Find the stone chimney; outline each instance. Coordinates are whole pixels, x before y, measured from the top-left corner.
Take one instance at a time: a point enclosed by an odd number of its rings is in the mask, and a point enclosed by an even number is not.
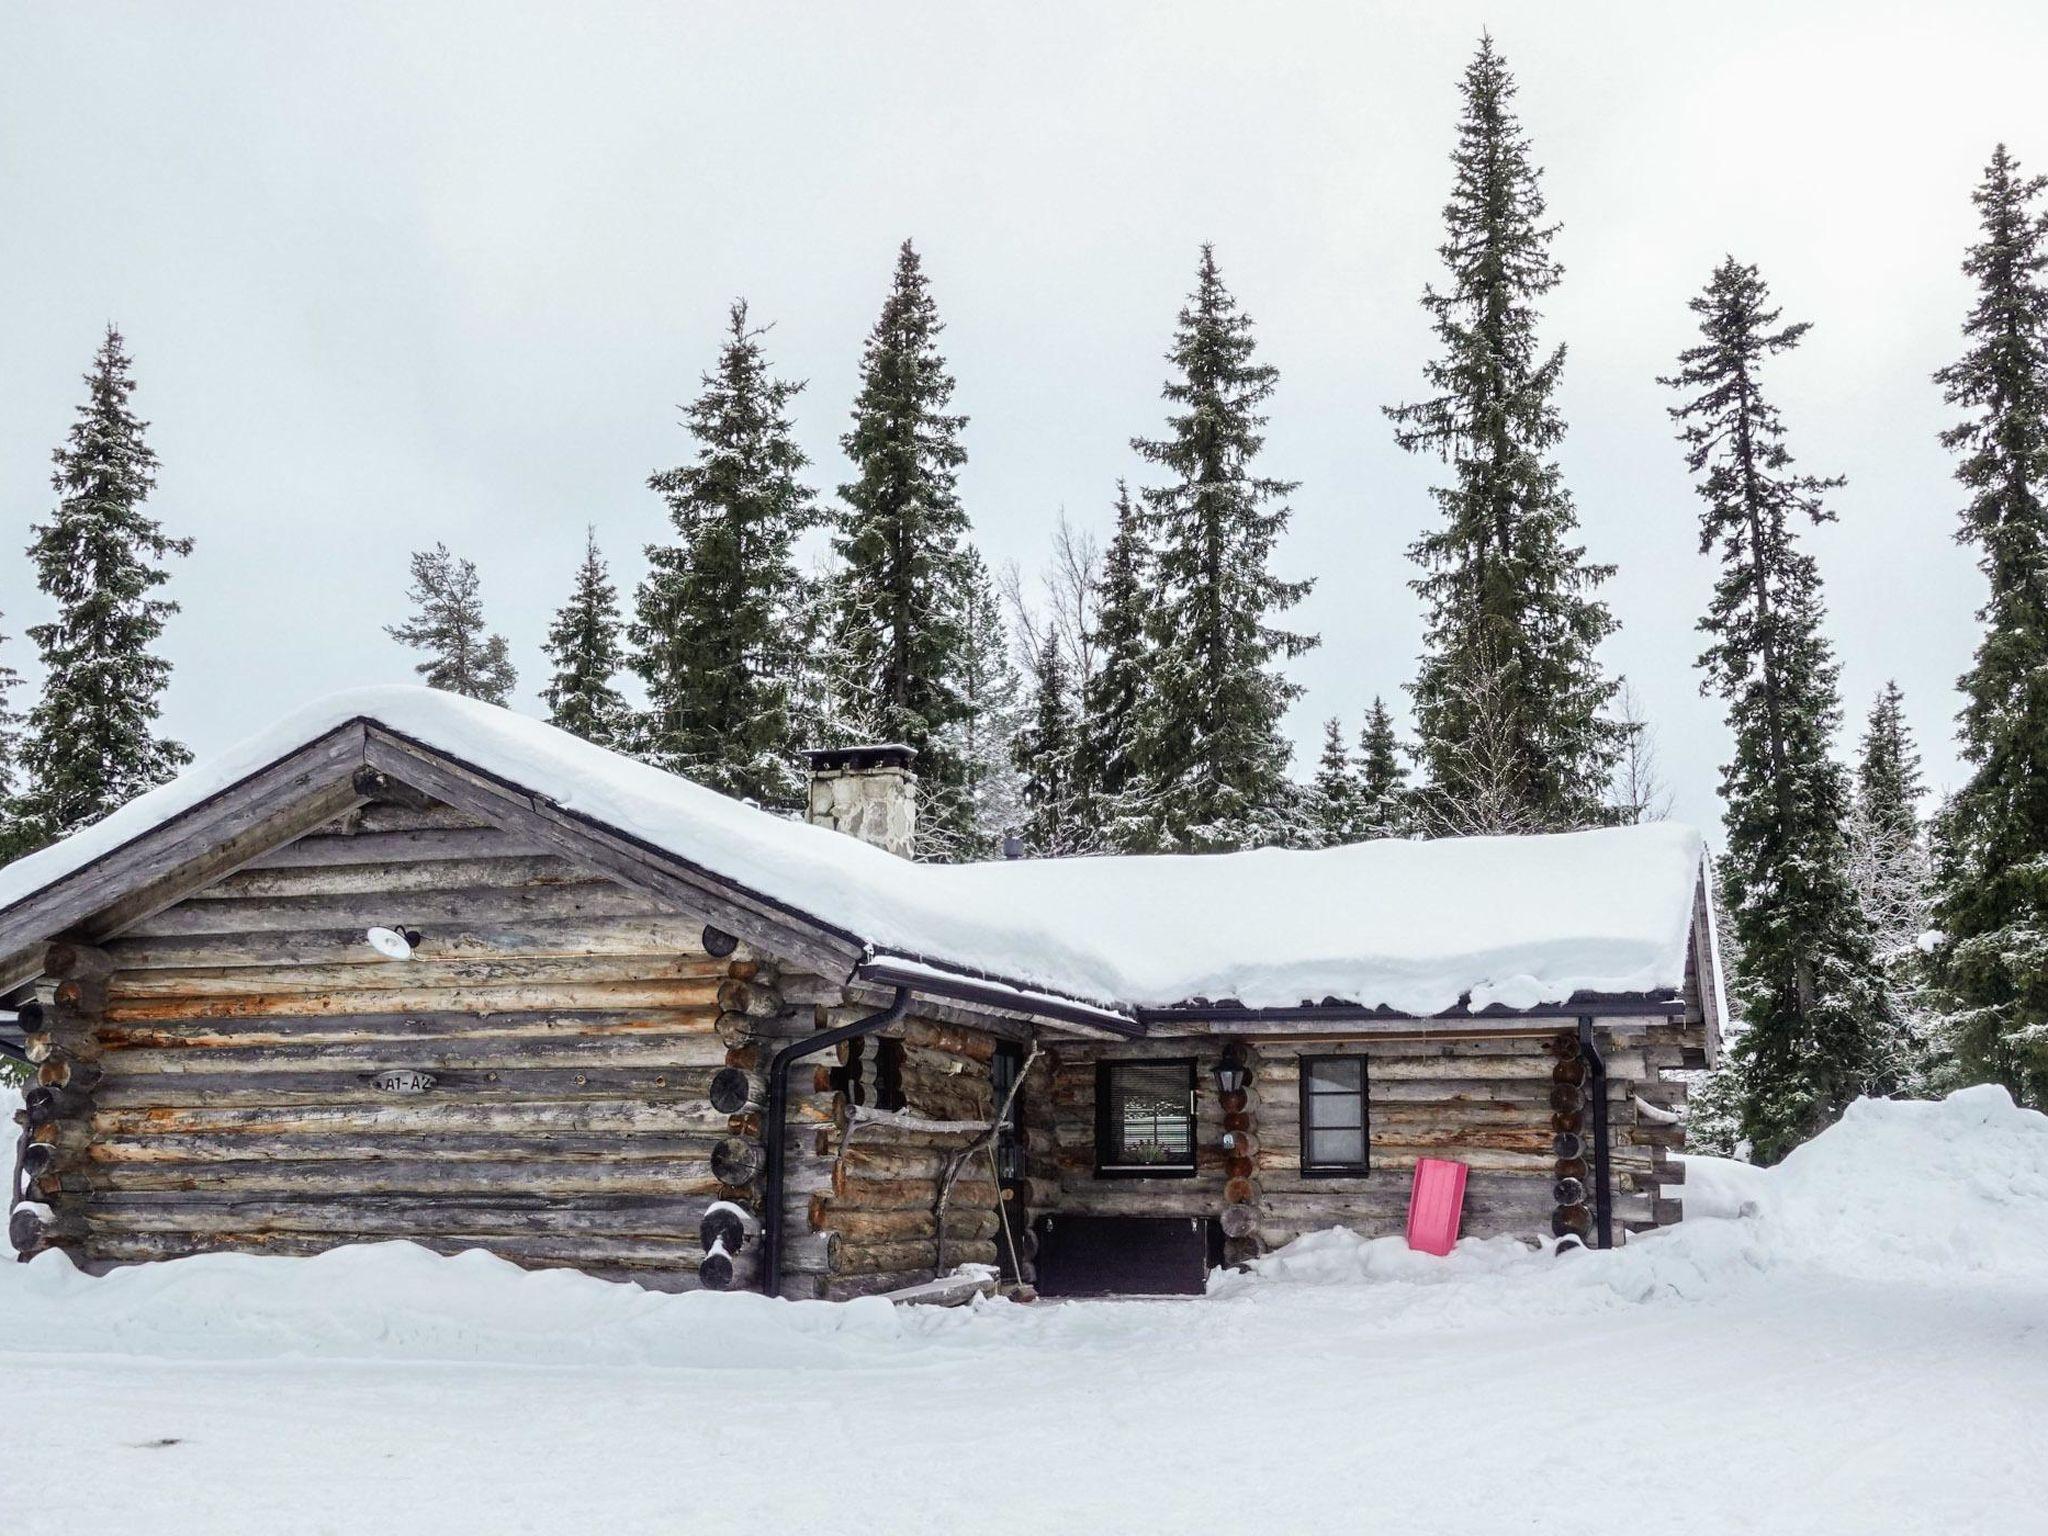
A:
[[[916,818],[916,779],[913,769],[915,750],[896,743],[808,751],[806,755],[809,767],[808,819],[811,823],[847,833],[903,857],[912,856]]]

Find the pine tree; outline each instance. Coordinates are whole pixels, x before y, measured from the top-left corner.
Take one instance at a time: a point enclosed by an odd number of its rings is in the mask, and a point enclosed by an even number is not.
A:
[[[2048,229],[2034,208],[2048,178],[2026,176],[2001,144],[1975,196],[1983,234],[1963,263],[1978,296],[1963,328],[1968,347],[1961,359],[1936,374],[1947,401],[1967,413],[1941,440],[1960,457],[1955,473],[1969,493],[1957,537],[1975,548],[1990,591],[1978,615],[1985,629],[1971,668],[1962,678],[1961,752],[1973,771],[1944,814],[1940,831],[1941,871],[1935,924],[1945,935],[1935,962],[1950,999],[1945,1031],[1966,1079],[1998,1081],[2036,1105],[2048,1104],[2048,276]]]
[[[1359,769],[1360,837],[1371,838],[1407,835],[1410,828],[1408,774],[1396,740],[1392,720],[1382,698],[1376,695],[1361,733],[1358,760]]]
[[[1065,649],[1056,630],[1049,627],[1042,640],[1034,669],[1036,686],[1030,722],[1016,737],[1016,760],[1023,777],[1020,797],[1027,814],[1021,830],[1025,846],[1034,856],[1062,856],[1081,850],[1081,830],[1076,821],[1074,763],[1077,744],[1072,692]]]
[[[966,455],[958,440],[967,418],[946,413],[955,387],[937,343],[943,328],[917,253],[907,239],[899,251],[891,291],[866,343],[852,427],[841,440],[856,477],[839,488],[843,504],[835,546],[843,565],[836,583],[835,641],[850,712],[872,721],[883,736],[916,749],[921,792],[920,832],[942,841],[970,839],[969,766],[957,753],[972,708],[963,693],[974,568],[967,518],[955,482]]]
[[[517,680],[504,637],[486,632],[477,572],[473,562],[453,556],[444,543],[437,543],[432,550],[415,552],[411,558],[411,584],[406,595],[416,611],[404,624],[386,627],[387,635],[426,655],[414,668],[430,687],[503,706]]]
[[[1601,715],[1615,687],[1602,673],[1594,649],[1616,626],[1606,606],[1592,595],[1613,568],[1585,563],[1573,503],[1552,455],[1566,430],[1554,402],[1565,349],[1539,355],[1535,302],[1559,283],[1536,165],[1512,105],[1516,85],[1488,36],[1462,81],[1463,110],[1442,255],[1449,283],[1424,295],[1442,353],[1424,371],[1434,397],[1388,410],[1404,450],[1435,453],[1452,466],[1453,483],[1433,491],[1443,522],[1410,549],[1424,574],[1411,584],[1429,609],[1424,654],[1412,690],[1435,820],[1446,830],[1574,827],[1604,820],[1603,796],[1619,747],[1615,726]]]
[[[595,744],[615,748],[624,746],[632,711],[612,682],[624,663],[617,593],[596,543],[593,526],[587,529],[586,550],[571,597],[556,615],[543,647],[554,662],[554,671],[542,694],[552,724]]]
[[[1929,848],[1917,807],[1925,792],[1918,751],[1904,716],[1902,695],[1895,682],[1887,682],[1873,706],[1860,747],[1854,804],[1847,829],[1851,879],[1872,937],[1873,952],[1882,971],[1895,1033],[1888,1045],[1894,1064],[1889,1075],[1902,1084],[1919,1085],[1927,1075],[1932,1022],[1926,958],[1920,940],[1930,926],[1933,895]]]
[[[648,547],[650,569],[637,594],[633,667],[646,680],[649,702],[640,749],[651,761],[736,797],[787,810],[800,805],[804,786],[796,754],[811,742],[797,738],[796,700],[804,658],[798,642],[806,593],[795,560],[796,540],[821,520],[812,493],[797,477],[808,462],[794,441],[787,406],[804,386],[772,377],[761,341],[764,329],[750,326],[744,300],[730,308],[727,339],[684,419],[697,448],[692,463],[651,476],[649,486],[665,498],[677,537],[672,544]]]
[[[1303,599],[1313,582],[1281,580],[1269,571],[1270,556],[1291,515],[1284,502],[1296,485],[1255,474],[1252,466],[1264,442],[1261,406],[1274,392],[1277,369],[1254,361],[1253,325],[1223,284],[1209,244],[1201,248],[1196,287],[1181,311],[1169,360],[1176,372],[1162,392],[1174,407],[1163,439],[1134,439],[1133,450],[1172,476],[1167,484],[1141,492],[1156,546],[1151,633],[1154,654],[1148,707],[1140,718],[1150,844],[1172,850],[1224,850],[1288,840],[1294,788],[1286,776],[1291,748],[1280,727],[1285,708],[1301,692],[1273,664],[1312,649],[1317,640],[1274,627],[1271,616]]]
[[[1361,790],[1341,721],[1335,716],[1326,721],[1323,749],[1309,796],[1319,845],[1336,846],[1361,840],[1365,834]]]
[[[1720,549],[1723,569],[1701,628],[1713,641],[1701,658],[1707,686],[1726,700],[1736,753],[1722,773],[1726,839],[1722,876],[1740,953],[1733,984],[1746,1029],[1734,1047],[1741,1076],[1743,1131],[1761,1162],[1772,1162],[1827,1125],[1860,1093],[1888,1091],[1884,1042],[1890,1026],[1882,982],[1851,881],[1843,828],[1850,806],[1848,775],[1829,753],[1840,715],[1836,662],[1822,630],[1824,606],[1816,563],[1796,544],[1794,521],[1832,521],[1825,495],[1844,482],[1795,473],[1781,418],[1760,392],[1759,366],[1800,343],[1806,324],[1783,326],[1757,270],[1727,259],[1692,305],[1705,339],[1681,354],[1678,376],[1661,381],[1688,395],[1672,412],[1702,499],[1701,553]]]
[[[1097,665],[1083,685],[1074,772],[1077,814],[1085,847],[1127,852],[1142,844],[1145,816],[1140,722],[1151,700],[1152,639],[1148,616],[1152,600],[1151,556],[1141,512],[1122,480],[1118,481],[1115,530],[1104,555],[1096,593],[1094,638]]]
[[[58,605],[56,620],[29,628],[45,670],[42,695],[30,712],[21,764],[29,783],[22,805],[26,841],[41,842],[67,835],[173,776],[191,757],[185,747],[154,732],[172,665],[150,649],[179,605],[151,594],[168,580],[165,560],[190,553],[192,541],[167,536],[142,506],[154,487],[158,460],[145,441],[146,426],[128,406],[135,387],[122,335],[110,325],[85,380],[89,394],[54,461],[53,485],[60,498],[49,522],[35,526],[29,552],[41,588]]]

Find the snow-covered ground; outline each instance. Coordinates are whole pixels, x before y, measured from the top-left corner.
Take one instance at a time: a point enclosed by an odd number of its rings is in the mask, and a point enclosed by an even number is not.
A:
[[[663,1532],[864,1528],[885,1536],[982,1530],[1337,1532],[2019,1532],[2042,1529],[2048,1498],[2048,1120],[1982,1088],[1934,1105],[1867,1104],[1774,1172],[1694,1159],[1686,1226],[1614,1253],[1551,1257],[1504,1242],[1466,1244],[1445,1261],[1331,1232],[1306,1239],[1196,1300],[983,1306],[971,1312],[769,1303],[749,1296],[662,1296],[560,1273],[528,1274],[480,1254],[445,1260],[396,1243],[303,1260],[212,1257],[81,1278],[57,1255],[0,1268],[0,1395],[14,1407],[21,1468],[7,1508],[45,1507],[72,1529],[167,1532]]]

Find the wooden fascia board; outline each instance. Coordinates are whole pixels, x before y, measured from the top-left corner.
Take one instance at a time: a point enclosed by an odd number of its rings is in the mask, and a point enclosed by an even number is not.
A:
[[[563,807],[543,793],[505,779],[373,722],[367,731],[366,758],[368,765],[470,814],[525,835],[628,886],[710,920],[758,949],[806,964],[827,977],[845,977],[864,955],[860,939],[599,821]]]
[[[0,910],[0,991],[11,990],[40,971],[42,946],[51,938],[74,929],[95,940],[112,936],[363,801],[352,780],[364,761],[366,734],[364,721],[348,722]]]

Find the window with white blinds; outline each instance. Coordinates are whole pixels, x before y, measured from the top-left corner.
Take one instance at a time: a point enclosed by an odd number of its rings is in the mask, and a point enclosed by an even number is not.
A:
[[[1125,1177],[1188,1176],[1195,1172],[1194,1097],[1197,1065],[1191,1060],[1132,1062],[1102,1062],[1097,1064],[1097,1169],[1100,1174]]]

